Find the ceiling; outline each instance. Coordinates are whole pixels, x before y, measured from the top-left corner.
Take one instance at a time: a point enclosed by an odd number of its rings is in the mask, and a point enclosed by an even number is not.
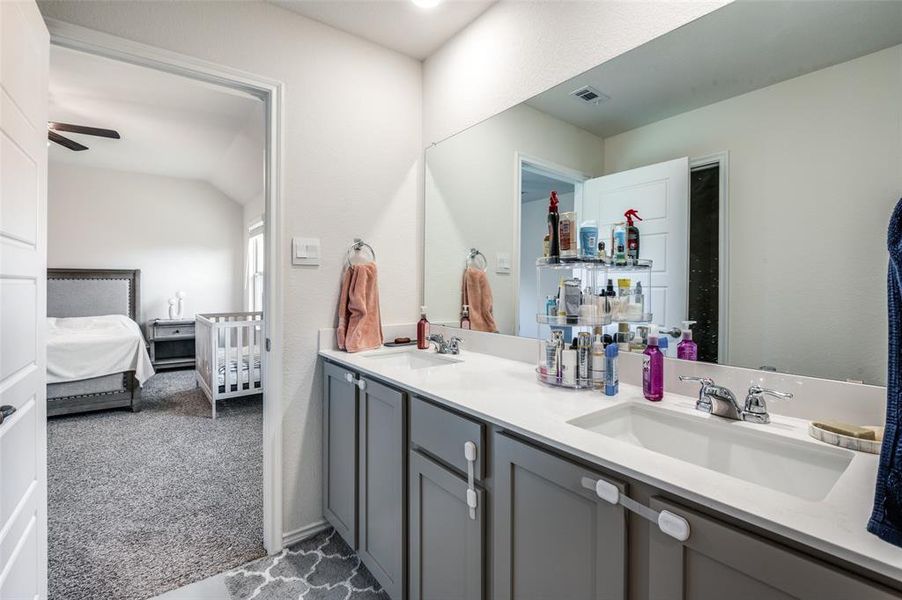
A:
[[[55,144],[49,144],[49,159],[54,162],[207,181],[235,201],[244,204],[262,194],[264,161],[264,107],[262,101],[237,91],[150,69],[51,45],[49,120],[88,126],[115,129],[122,135],[119,141],[66,132],[62,134],[89,147],[86,151],[74,152]]]
[[[556,191],[559,195],[573,193],[575,186],[571,183],[561,181],[540,173],[535,172],[528,169],[523,169],[521,173],[521,202],[529,202],[539,200],[547,201],[551,191]]]
[[[409,0],[268,0],[272,3],[335,28],[358,36],[417,59],[425,59],[498,0],[445,0],[435,7],[427,9],[416,6]]]
[[[602,137],[607,137],[833,65],[844,62],[902,43],[902,1],[860,0],[821,2],[778,1],[760,2],[739,0],[578,76],[529,100],[528,105]],[[585,85],[591,85],[611,98],[597,105],[587,104],[569,94]]]

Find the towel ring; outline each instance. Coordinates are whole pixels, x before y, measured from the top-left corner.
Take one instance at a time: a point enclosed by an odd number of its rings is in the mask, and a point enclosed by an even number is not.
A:
[[[376,257],[375,252],[370,245],[359,238],[354,238],[354,242],[348,249],[346,255],[346,261],[348,266],[355,264],[360,264],[360,262],[355,263],[354,260],[359,259],[368,260],[360,256],[360,254],[365,247],[372,256],[371,262],[376,262]]]
[[[475,248],[470,248],[466,261],[466,265],[468,268],[471,264],[477,268],[485,272],[488,266],[488,262],[485,256],[479,250]],[[482,263],[480,267],[479,261],[480,257]]]

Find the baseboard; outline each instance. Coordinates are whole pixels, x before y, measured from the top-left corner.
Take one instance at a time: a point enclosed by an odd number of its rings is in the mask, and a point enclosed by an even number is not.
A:
[[[282,538],[283,547],[287,547],[314,535],[324,530],[330,526],[324,519],[294,530],[283,533]]]

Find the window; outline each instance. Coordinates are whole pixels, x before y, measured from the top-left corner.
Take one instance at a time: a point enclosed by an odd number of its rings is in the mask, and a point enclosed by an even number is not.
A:
[[[251,225],[248,229],[247,268],[246,280],[247,302],[248,310],[254,312],[263,312],[264,262],[265,249],[264,242],[264,228],[262,219]]]

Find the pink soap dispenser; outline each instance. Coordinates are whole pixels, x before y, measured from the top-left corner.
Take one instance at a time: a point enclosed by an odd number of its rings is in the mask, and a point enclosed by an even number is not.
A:
[[[677,358],[684,360],[697,361],[697,344],[693,341],[690,326],[697,322],[688,320],[683,322],[682,335],[682,339],[677,348]]]
[[[656,325],[650,325],[648,336],[647,346],[643,353],[643,393],[645,398],[650,401],[659,401],[663,398],[664,390],[664,355],[660,350],[658,345],[659,341],[659,333]]]

